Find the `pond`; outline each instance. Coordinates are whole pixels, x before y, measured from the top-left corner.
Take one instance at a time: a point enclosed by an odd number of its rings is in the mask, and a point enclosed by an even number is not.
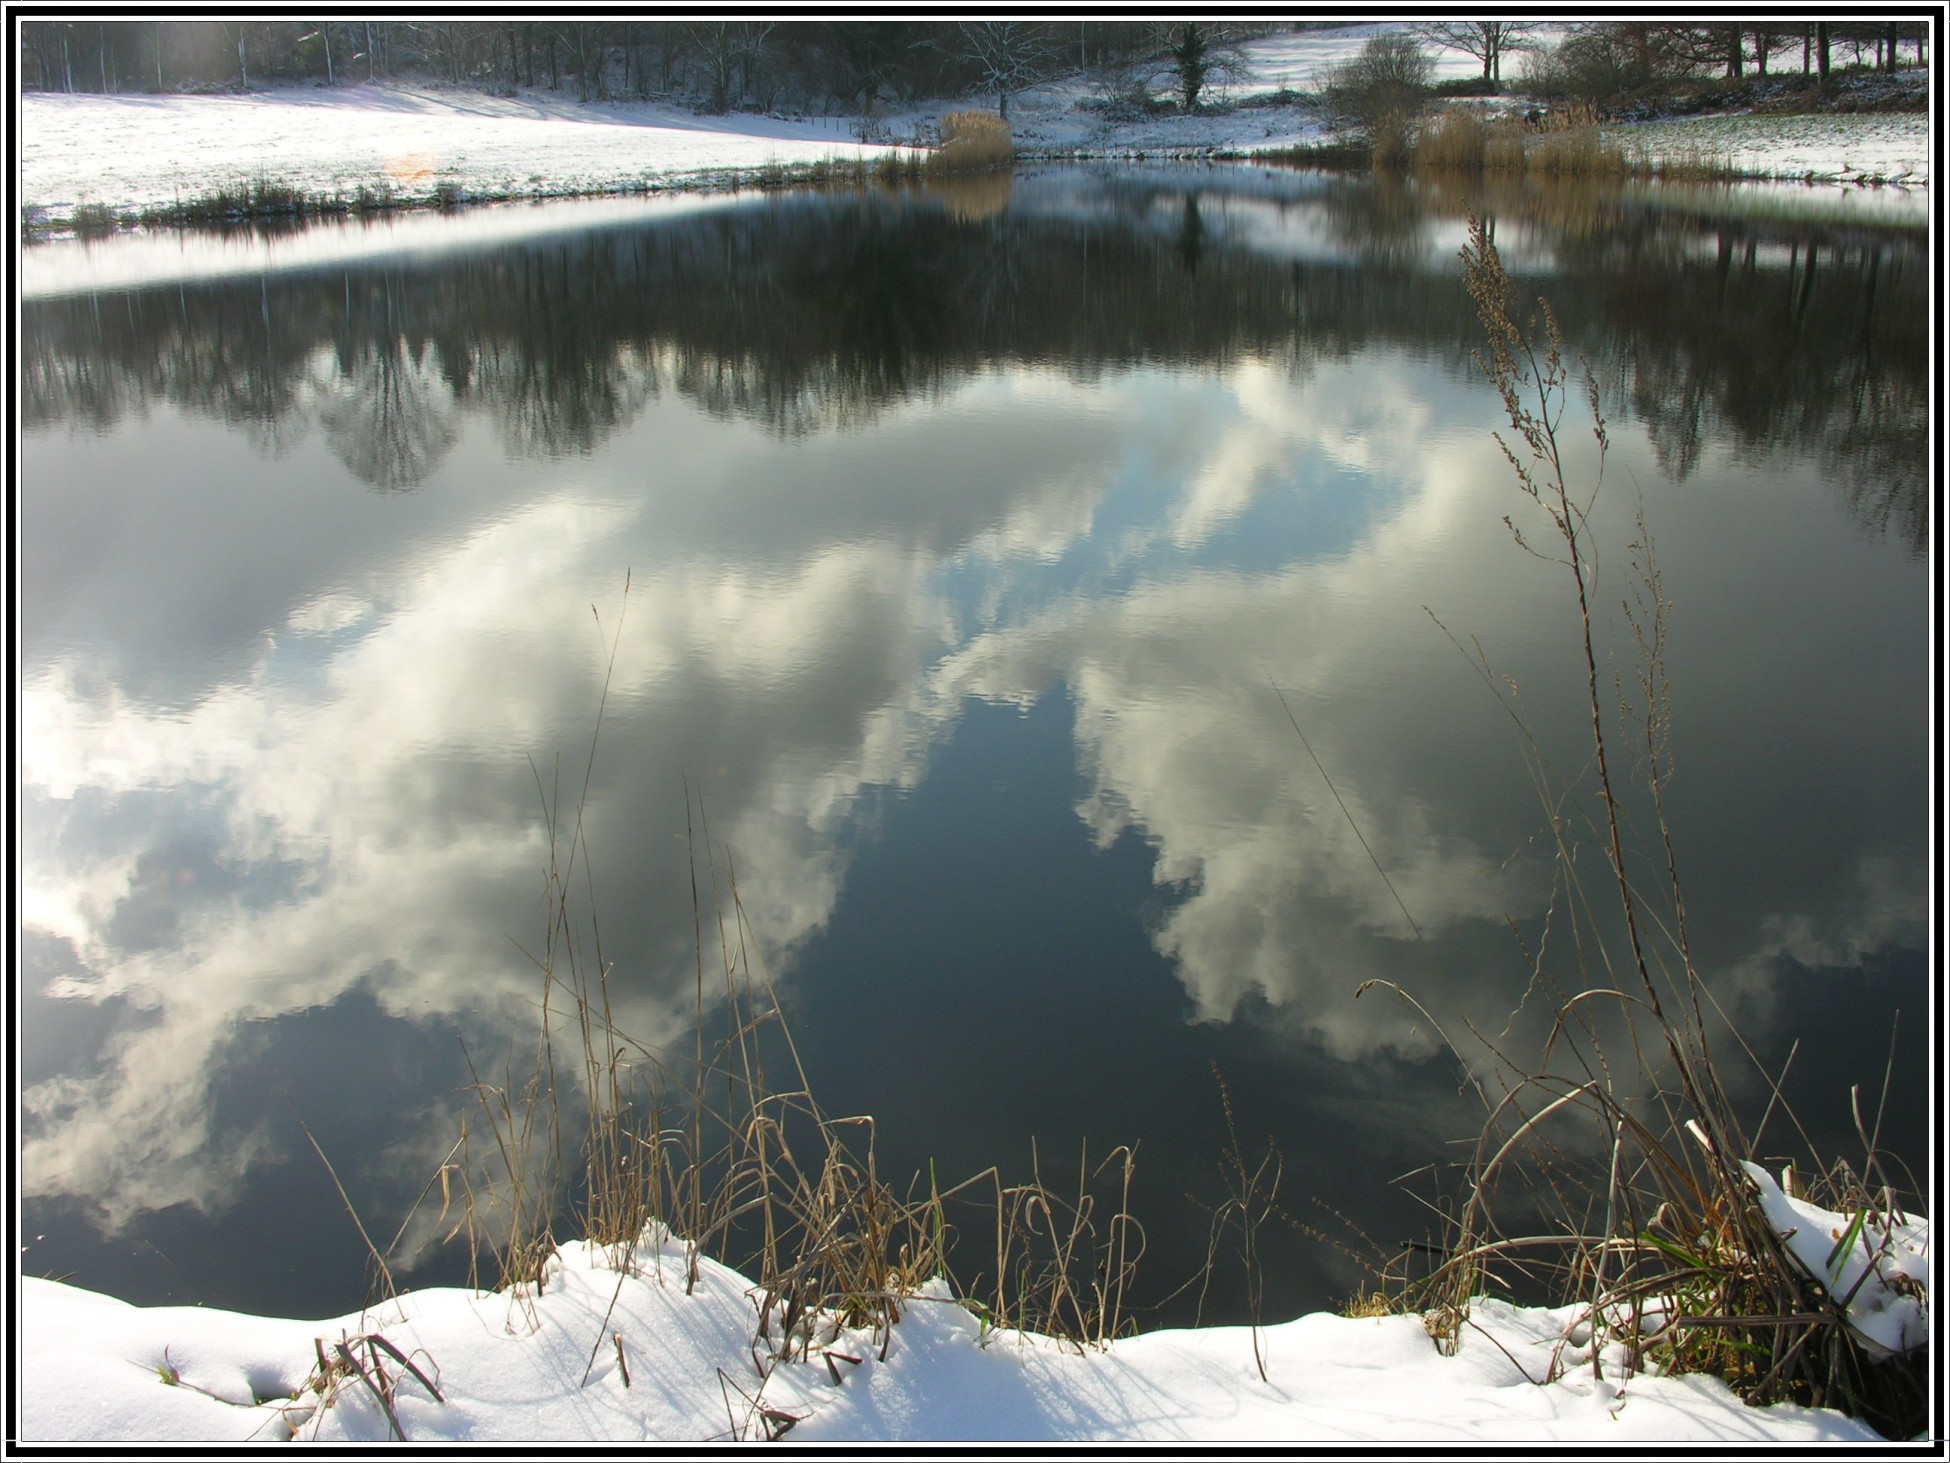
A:
[[[1268,1316],[1336,1304],[1410,1240],[1430,1242],[1480,1119],[1435,1028],[1536,1048],[1534,960],[1574,977],[1547,802],[1594,807],[1578,603],[1495,439],[1503,409],[1473,360],[1480,331],[1457,258],[1472,207],[1595,373],[1610,443],[1588,533],[1603,701],[1634,701],[1633,544],[1650,532],[1670,613],[1671,822],[1695,964],[1819,1147],[1857,1155],[1851,1087],[1884,1148],[1922,1171],[1928,1090],[1928,252],[1925,237],[1660,206],[1657,194],[1457,191],[1258,168],[1037,169],[953,189],[519,209],[346,235],[174,240],[145,279],[118,266],[138,244],[98,245],[75,283],[27,298],[21,311],[21,1266],[132,1299],[325,1318],[367,1299],[367,1252],[334,1179],[406,1284],[450,1283],[467,1272],[435,1181],[488,1081],[516,1088],[534,1060],[552,862],[569,871],[580,970],[605,969],[616,1024],[651,1048],[689,1049],[707,928],[735,901],[825,1110],[873,1116],[883,1175],[1071,1174],[1133,1144],[1146,1326],[1189,1318],[1227,1154],[1279,1156],[1278,1210],[1262,1234]],[[1241,1265],[1221,1255],[1204,1318],[1245,1319]],[[1579,484],[1600,466],[1580,391],[1563,432]],[[1665,855],[1639,799],[1630,856],[1657,891]],[[1768,1086],[1744,1058],[1727,1078],[1757,1116]],[[1603,873],[1603,847],[1573,818],[1574,867]],[[1761,1150],[1793,1150],[1777,1116]]]

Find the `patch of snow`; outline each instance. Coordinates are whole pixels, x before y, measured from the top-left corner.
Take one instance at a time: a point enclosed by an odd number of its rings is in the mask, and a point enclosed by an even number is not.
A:
[[[1573,1313],[1479,1302],[1454,1357],[1441,1356],[1418,1318],[1309,1315],[1277,1326],[1154,1332],[1089,1350],[1032,1335],[990,1329],[935,1284],[908,1303],[902,1321],[881,1336],[817,1322],[804,1357],[777,1362],[755,1337],[758,1291],[738,1273],[704,1259],[694,1294],[685,1294],[683,1248],[662,1236],[638,1248],[628,1274],[597,1247],[569,1243],[549,1265],[539,1296],[428,1289],[331,1321],[273,1320],[196,1307],[140,1308],[53,1281],[22,1282],[21,1441],[384,1441],[394,1427],[370,1390],[349,1372],[322,1392],[307,1385],[340,1344],[385,1370],[400,1431],[413,1442],[703,1441],[790,1431],[795,1439],[868,1441],[1565,1443],[1875,1441],[1872,1431],[1836,1413],[1789,1406],[1749,1409],[1716,1380],[1622,1375],[1615,1356],[1555,1369]],[[439,1400],[395,1358],[407,1357],[439,1392]],[[358,1340],[376,1333],[392,1351]]]
[[[1786,1193],[1762,1167],[1748,1161],[1742,1165],[1757,1188],[1762,1211],[1795,1260],[1815,1282],[1844,1307],[1849,1325],[1877,1354],[1898,1354],[1929,1343],[1927,1295],[1930,1277],[1929,1222],[1899,1213],[1838,1213]]]

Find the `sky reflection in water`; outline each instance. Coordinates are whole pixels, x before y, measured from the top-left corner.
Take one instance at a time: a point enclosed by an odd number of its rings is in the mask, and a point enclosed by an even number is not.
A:
[[[126,1294],[325,1314],[357,1304],[362,1256],[292,1117],[301,1113],[387,1234],[440,1163],[469,1101],[459,1041],[498,1064],[532,1045],[549,809],[575,808],[599,705],[605,708],[584,825],[619,1024],[653,1046],[688,1039],[694,967],[686,786],[698,795],[829,1107],[878,1113],[888,1170],[963,1169],[1137,1141],[1161,1291],[1201,1254],[1222,1129],[1215,1062],[1254,1145],[1270,1132],[1288,1153],[1288,1207],[1329,1201],[1391,1244],[1420,1219],[1386,1180],[1437,1158],[1470,1121],[1428,1025],[1359,983],[1404,981],[1441,1021],[1499,1028],[1523,1000],[1527,968],[1507,923],[1535,942],[1552,890],[1541,812],[1509,721],[1463,648],[1478,644],[1567,778],[1582,765],[1575,612],[1563,570],[1522,553],[1502,519],[1522,506],[1494,440],[1496,399],[1473,378],[1449,214],[1312,183],[1180,181],[1030,179],[1006,211],[788,200],[451,260],[62,301],[29,311],[23,491],[24,1187],[36,1242],[22,1263]],[[1820,1104],[1880,1082],[1893,1004],[1920,1040],[1926,701],[1926,589],[1902,452],[1913,393],[1900,316],[1920,265],[1810,240],[1741,254],[1738,232],[1644,230],[1631,281],[1580,231],[1513,214],[1501,221],[1605,379],[1614,450],[1594,513],[1602,606],[1624,596],[1641,497],[1672,599],[1677,821],[1697,960],[1763,1047],[1791,1039],[1824,981],[1849,992],[1833,1068],[1802,1057]],[[1882,428],[1852,487],[1836,483],[1847,430],[1796,400],[1764,408],[1631,291],[1682,295],[1718,273],[1728,310],[1800,309],[1796,331],[1858,331],[1857,354],[1816,333],[1776,382],[1819,399],[1850,368]],[[1332,1251],[1295,1237],[1269,1301],[1321,1305],[1358,1278]],[[838,270],[858,292],[830,316],[798,297]],[[1628,638],[1608,626],[1606,674],[1630,674]],[[321,1260],[294,1266],[289,1237],[302,1222]]]

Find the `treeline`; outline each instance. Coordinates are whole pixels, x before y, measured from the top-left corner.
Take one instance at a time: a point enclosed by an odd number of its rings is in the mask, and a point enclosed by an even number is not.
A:
[[[19,27],[22,84],[28,90],[116,93],[244,89],[282,83],[350,84],[414,75],[503,90],[528,87],[571,92],[584,101],[631,98],[679,101],[709,110],[837,107],[871,114],[879,105],[975,91],[992,94],[1005,114],[1011,93],[1055,74],[1086,74],[1109,96],[1197,105],[1207,86],[1238,72],[1240,42],[1285,26],[1188,20],[1125,21],[903,20],[844,21],[543,19],[303,20],[23,20]],[[1621,90],[1652,76],[1738,76],[1794,68],[1825,76],[1830,68],[1923,65],[1929,28],[1921,19],[1743,19],[1705,22],[1598,22],[1572,26],[1546,44],[1542,27],[1506,22],[1453,22],[1417,27],[1425,43],[1478,57],[1488,84],[1500,82],[1504,53],[1536,52],[1541,66],[1559,65],[1610,78]]]
[[[1762,18],[1695,23],[1643,21],[1593,23],[1571,27],[1555,46],[1535,57],[1527,78],[1535,91],[1567,91],[1592,100],[1603,100],[1674,82],[1715,77],[1735,79],[1794,71],[1826,80],[1832,70],[1869,69],[1886,72],[1925,64],[1929,30],[1923,21],[1775,19]]]
[[[714,110],[831,104],[870,113],[878,104],[981,89],[1006,96],[1024,84],[1058,73],[1125,68],[1148,61],[1167,68],[1215,66],[1241,39],[1276,27],[1203,22],[1019,21],[525,20],[46,20],[21,23],[23,85],[28,89],[114,93],[246,88],[307,80],[333,86],[415,75],[500,89],[537,88],[572,91],[583,100],[670,98]]]

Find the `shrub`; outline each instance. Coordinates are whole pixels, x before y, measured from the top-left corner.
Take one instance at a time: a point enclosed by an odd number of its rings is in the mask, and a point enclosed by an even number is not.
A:
[[[1684,77],[1689,67],[1660,42],[1658,33],[1629,27],[1595,26],[1574,31],[1551,52],[1537,52],[1527,57],[1522,74],[1522,90],[1548,99],[1595,102],[1665,89]]]
[[[1419,43],[1407,33],[1391,32],[1371,37],[1356,57],[1331,71],[1323,92],[1330,108],[1371,132],[1386,119],[1411,117],[1421,109],[1430,93],[1431,62]]]

